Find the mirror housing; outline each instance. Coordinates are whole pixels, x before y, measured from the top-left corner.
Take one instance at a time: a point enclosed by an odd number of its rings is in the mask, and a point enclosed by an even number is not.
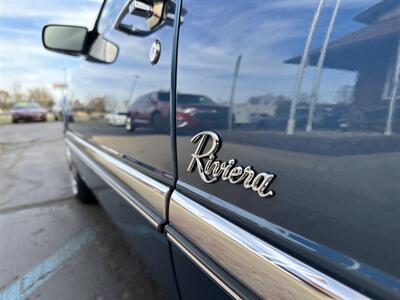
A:
[[[84,27],[67,25],[47,25],[43,28],[42,35],[42,41],[45,48],[51,51],[76,56],[83,55],[89,61],[100,63],[113,63],[117,58],[119,50],[117,45],[106,39],[95,31],[88,31],[88,29]]]
[[[49,50],[75,56],[82,54],[85,48],[85,44],[88,36],[88,31],[85,27],[62,25],[47,25],[43,28],[42,35],[42,39],[44,47]]]
[[[112,63],[117,59],[119,50],[118,46],[110,41],[106,39],[101,35],[98,35],[97,37],[92,44],[87,55],[88,59],[88,60],[96,62],[111,63]]]

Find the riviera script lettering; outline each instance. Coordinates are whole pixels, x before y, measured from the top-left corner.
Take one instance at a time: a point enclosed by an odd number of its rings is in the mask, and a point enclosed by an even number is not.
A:
[[[192,172],[197,166],[197,170],[202,180],[207,183],[213,183],[219,180],[228,181],[233,184],[242,184],[247,189],[251,189],[262,197],[272,197],[275,193],[268,188],[276,176],[266,172],[256,173],[251,166],[244,167],[240,166],[236,166],[236,159],[230,159],[227,161],[220,161],[216,159],[216,155],[220,148],[221,144],[219,136],[215,133],[211,131],[203,131],[192,137],[191,142],[197,144],[196,151],[190,156],[192,157],[187,169],[188,172]],[[210,138],[211,140],[211,147],[207,150],[205,150]]]

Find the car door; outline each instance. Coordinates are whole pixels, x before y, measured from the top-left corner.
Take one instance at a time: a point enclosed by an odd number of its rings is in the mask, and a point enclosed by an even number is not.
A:
[[[171,79],[171,58],[173,46],[173,27],[168,25],[145,34],[138,34],[121,29],[129,25],[146,30],[146,17],[128,14],[121,19],[121,12],[127,11],[127,7],[132,1],[106,1],[97,29],[104,39],[111,41],[118,46],[118,58],[113,64],[103,64],[84,60],[71,81],[68,98],[70,109],[74,115],[73,122],[69,122],[66,136],[75,166],[83,179],[94,192],[103,207],[122,232],[132,246],[143,258],[147,271],[152,274],[169,297],[173,299],[178,298],[170,256],[168,241],[162,232],[167,220],[167,200],[174,182],[173,155],[169,130],[156,134],[136,127],[134,132],[115,126],[110,126],[104,117],[116,107],[128,107],[131,101],[161,89],[169,91]],[[157,62],[149,60],[149,53],[155,43],[160,43],[162,50]],[[166,1],[167,6],[174,2]]]
[[[229,296],[237,298],[298,299],[341,298],[360,299],[366,297],[392,299],[400,298],[400,283],[399,186],[396,179],[400,176],[397,103],[400,96],[399,81],[399,3],[391,1],[354,0],[306,1],[272,0],[258,1],[236,0],[182,0],[187,15],[180,27],[176,90],[180,93],[206,96],[230,110],[227,129],[213,127],[211,122],[198,123],[197,127],[178,126],[176,141],[178,180],[170,201],[168,235],[172,245],[177,278],[184,299],[205,299],[210,291],[210,285],[216,285]],[[379,108],[385,113],[379,116],[373,113]]]

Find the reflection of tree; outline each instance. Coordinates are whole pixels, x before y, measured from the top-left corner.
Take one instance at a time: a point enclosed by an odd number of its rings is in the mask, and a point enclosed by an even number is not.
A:
[[[255,109],[260,113],[265,113],[272,116],[277,115],[281,115],[289,113],[290,103],[291,99],[283,95],[266,94],[264,95],[253,96],[248,99],[248,103],[251,107],[255,108],[250,110],[252,111]],[[306,95],[301,95],[301,99],[306,99]]]
[[[18,102],[25,101],[30,100],[28,101],[33,101],[38,103],[42,106],[46,108],[51,108],[54,104],[54,97],[52,93],[45,87],[37,87],[31,88],[27,93],[23,93],[21,85],[19,82],[15,82],[12,86],[10,91],[0,90],[0,109],[8,109]]]
[[[6,91],[2,90],[0,90],[0,102],[8,102],[10,98],[10,94]]]
[[[84,106],[79,99],[76,99],[72,101],[72,110],[75,111],[84,111],[85,107]]]
[[[257,105],[261,103],[262,99],[262,96],[253,96],[248,99],[249,104],[253,105]]]
[[[18,83],[14,83],[11,89],[11,93],[0,89],[0,106],[3,108],[8,108],[18,102],[25,100],[34,101],[46,108],[51,108],[54,104],[54,98],[51,92],[47,88],[43,87],[36,87],[29,90],[27,94],[24,94],[22,91],[21,84],[17,82]]]
[[[106,98],[104,97],[95,97],[90,99],[87,105],[87,110],[89,113],[92,112],[105,112],[106,104]]]
[[[12,87],[12,95],[15,103],[16,102],[22,101],[23,97],[23,95],[21,85],[19,82],[15,82]]]
[[[51,108],[54,104],[54,98],[53,96],[47,88],[43,87],[35,87],[37,88],[30,89],[28,93],[28,96],[30,101],[34,101],[47,108]]]
[[[7,109],[11,107],[12,103],[10,100],[11,100],[11,96],[10,95],[7,91],[1,90],[0,91],[0,109]]]

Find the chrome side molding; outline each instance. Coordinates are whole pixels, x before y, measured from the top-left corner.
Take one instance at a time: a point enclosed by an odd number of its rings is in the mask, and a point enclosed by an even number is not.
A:
[[[166,220],[166,201],[170,188],[163,184],[138,171],[110,155],[105,151],[98,148],[92,145],[73,133],[67,131],[67,144],[71,150],[76,154],[100,177],[105,181],[156,228],[159,230]],[[85,150],[79,149],[71,140],[72,140]],[[125,186],[121,185],[118,181],[124,184]]]
[[[176,230],[239,282],[258,296],[265,299],[369,299],[365,296],[317,270],[305,264],[221,217],[176,191],[171,196],[169,213],[170,226]],[[213,270],[207,270],[206,266],[190,252],[189,247],[185,247],[184,243],[175,238],[169,231],[168,236],[171,242],[184,252],[196,264],[213,278],[233,299],[238,297],[226,283],[220,284],[221,279]]]

